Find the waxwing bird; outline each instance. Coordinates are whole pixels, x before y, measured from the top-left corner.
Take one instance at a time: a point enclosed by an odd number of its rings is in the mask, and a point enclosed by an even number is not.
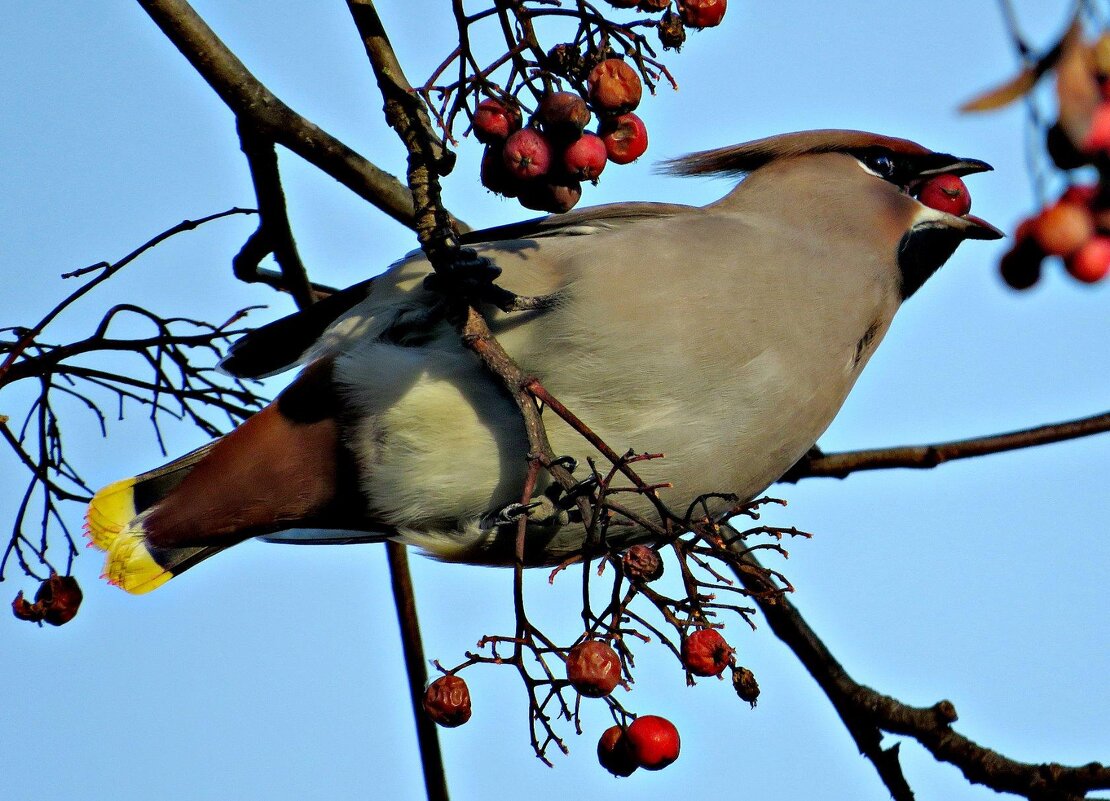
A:
[[[986,163],[935,152],[907,140],[854,131],[812,131],[779,136],[677,159],[667,166],[673,174],[746,176],[728,195],[704,207],[645,203],[606,205],[468,235],[469,244],[503,270],[499,283],[520,295],[553,297],[544,308],[508,314],[485,308],[492,329],[509,354],[615,449],[665,452],[667,458],[637,465],[646,480],[671,482],[662,499],[676,510],[714,490],[754,499],[802,457],[829,425],[900,307],[965,239],[996,239],[1003,234],[983,220],[926,207],[912,193],[931,176],[989,171]],[[91,501],[87,521],[91,542],[107,550],[107,577],[131,593],[146,592],[223,548],[254,536],[284,542],[362,542],[392,538],[418,546],[439,559],[479,564],[509,564],[516,528],[498,515],[521,498],[528,442],[517,408],[449,324],[427,313],[439,297],[423,285],[430,266],[414,252],[377,277],[251,333],[234,346],[222,367],[237,377],[260,377],[302,364],[303,370],[275,401],[224,437],[166,466],[103,488]],[[527,561],[535,565],[559,562],[582,548],[583,528],[540,510],[529,517]],[[548,432],[555,452],[582,460],[596,453],[579,435],[548,414]],[[632,493],[622,501],[648,515],[647,499]],[[647,535],[629,526],[615,548]],[[555,495],[541,480],[536,500]]]

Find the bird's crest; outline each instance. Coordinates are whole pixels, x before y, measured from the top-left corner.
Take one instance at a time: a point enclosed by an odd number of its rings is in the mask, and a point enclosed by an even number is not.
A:
[[[706,175],[736,175],[751,172],[775,160],[829,152],[848,152],[876,148],[883,148],[895,154],[918,155],[931,153],[928,149],[909,140],[860,131],[828,129],[807,131],[778,135],[727,147],[693,153],[664,162],[661,170],[671,174],[687,176]]]

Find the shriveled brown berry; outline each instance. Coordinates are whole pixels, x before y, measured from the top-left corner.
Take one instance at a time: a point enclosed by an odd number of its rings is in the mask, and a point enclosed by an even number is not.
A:
[[[530,180],[546,174],[551,167],[553,152],[549,140],[540,132],[533,128],[526,128],[512,134],[506,141],[503,151],[504,161],[511,175],[521,180]]]
[[[678,758],[680,751],[680,738],[677,728],[668,720],[660,716],[647,715],[637,718],[628,728],[625,735],[636,763],[648,770],[659,770],[671,764]]]
[[[449,674],[442,676],[431,683],[426,690],[423,701],[423,709],[435,723],[448,728],[458,727],[470,719],[472,712],[469,690],[464,680],[458,676]]]
[[[49,578],[42,582],[35,596],[35,606],[40,607],[43,620],[51,625],[58,626],[64,625],[75,617],[83,599],[83,594],[77,581],[73,576],[61,576],[53,572]]]
[[[1069,256],[1077,251],[1092,238],[1095,232],[1094,221],[1089,209],[1078,204],[1058,202],[1044,210],[1037,218],[1033,225],[1032,232],[1033,237],[1044,253],[1064,257]]]
[[[659,553],[651,547],[642,544],[638,544],[630,547],[624,554],[622,558],[622,567],[625,574],[631,580],[649,582],[656,580],[664,574],[664,563]]]
[[[25,599],[22,591],[19,591],[12,603],[12,609],[14,616],[18,619],[37,623],[43,620],[42,610],[40,604],[33,604]]]
[[[620,660],[616,652],[608,645],[598,640],[587,640],[576,645],[569,651],[566,661],[567,680],[581,694],[588,697],[601,697],[609,695],[620,682],[621,674]]]
[[[648,146],[648,138],[646,126],[638,116],[632,113],[627,113],[605,121],[599,130],[599,134],[605,144],[609,160],[617,164],[628,164],[643,155]]]
[[[563,167],[568,174],[579,180],[585,180],[596,181],[604,169],[607,162],[607,152],[604,142],[597,135],[590,133],[585,133],[566,147],[562,155]]]
[[[544,96],[541,100],[537,112],[537,117],[545,133],[554,138],[564,141],[572,140],[580,136],[592,117],[585,100],[578,94],[571,92],[554,92]]]
[[[732,662],[735,649],[731,648],[716,629],[698,629],[683,640],[682,647],[682,660],[685,667],[693,674],[699,676],[719,676]]]
[[[624,731],[619,725],[614,725],[605,730],[598,742],[597,753],[599,764],[616,777],[627,777],[637,770],[639,766],[633,756]]]
[[[756,705],[760,690],[754,674],[752,671],[744,667],[735,667],[732,672],[732,681],[734,689],[740,699],[748,703],[754,708]]]
[[[581,198],[582,191],[580,182],[569,177],[555,180],[544,178],[523,183],[520,188],[518,202],[526,208],[557,214],[564,213],[573,208]]]
[[[687,25],[697,28],[713,27],[720,24],[726,11],[727,0],[678,0],[679,11]]]
[[[680,16],[675,14],[668,10],[659,21],[657,30],[660,42],[665,49],[679,51],[686,40],[685,26]]]
[[[476,138],[482,143],[490,144],[503,142],[509,135],[520,129],[522,120],[519,108],[509,102],[488,98],[479,103],[473,119],[473,130]]]
[[[595,109],[613,114],[622,114],[633,110],[638,106],[642,96],[642,85],[639,77],[634,68],[621,59],[611,58],[603,61],[592,69],[587,79],[589,98]]]

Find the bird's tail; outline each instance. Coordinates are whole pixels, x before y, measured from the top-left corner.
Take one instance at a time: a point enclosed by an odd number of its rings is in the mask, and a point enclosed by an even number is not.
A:
[[[112,483],[97,492],[92,499],[87,510],[85,528],[91,546],[107,552],[105,575],[109,582],[133,594],[142,594],[157,588],[173,577],[220,551],[227,546],[199,546],[175,548],[159,548],[147,543],[144,521],[152,507],[178,485],[211,448],[213,442],[157,469]]]

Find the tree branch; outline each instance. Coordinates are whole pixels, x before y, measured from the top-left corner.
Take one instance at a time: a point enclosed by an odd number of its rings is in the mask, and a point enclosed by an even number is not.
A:
[[[413,206],[411,194],[396,178],[378,167],[346,145],[291,109],[260,82],[216,35],[185,0],[139,0],[139,4],[239,119],[248,121],[257,131],[305,159],[402,224],[413,228]]]
[[[1110,411],[1094,416],[995,435],[930,445],[897,447],[824,454],[815,448],[785,474],[779,481],[794,483],[803,478],[814,477],[828,477],[843,478],[854,472],[902,467],[907,468],[928,469],[945,462],[1048,444],[1110,431]]]
[[[913,707],[855,682],[787,598],[765,593],[772,584],[756,558],[749,552],[742,557],[743,565],[732,569],[762,610],[772,631],[791,649],[828,697],[864,756],[870,760],[896,801],[911,801],[914,797],[898,763],[898,744],[884,749],[881,745],[882,731],[913,737],[938,760],[957,766],[970,782],[1040,801],[1073,801],[1093,790],[1110,788],[1110,768],[1097,763],[1072,767],[1018,762],[982,746],[952,730],[951,725],[958,718],[953,704],[946,700],[929,707]]]

